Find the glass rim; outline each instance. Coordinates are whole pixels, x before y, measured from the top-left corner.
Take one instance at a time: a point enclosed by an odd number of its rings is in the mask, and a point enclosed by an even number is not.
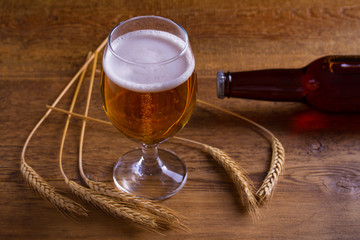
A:
[[[186,31],[181,25],[170,19],[159,16],[151,15],[145,15],[143,16],[139,16],[130,18],[124,21],[122,21],[112,29],[108,37],[108,40],[107,45],[108,45],[111,52],[115,57],[122,61],[135,65],[146,65],[159,64],[157,65],[167,64],[177,60],[178,59],[183,56],[188,49],[189,47],[189,40],[188,35]],[[183,48],[179,53],[172,57],[168,59],[162,61],[156,62],[138,62],[129,60],[123,57],[116,53],[112,46],[111,42],[111,38],[116,29],[122,25],[126,23],[137,19],[141,19],[142,18],[155,18],[163,20],[171,23],[178,27],[184,34],[185,38],[185,44]]]

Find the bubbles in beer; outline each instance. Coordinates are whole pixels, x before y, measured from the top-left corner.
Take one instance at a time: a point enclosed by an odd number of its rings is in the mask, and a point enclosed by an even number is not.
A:
[[[107,48],[103,60],[103,69],[110,80],[117,85],[136,92],[156,92],[165,91],[176,87],[180,85],[188,79],[194,71],[195,63],[191,50],[182,39],[172,34],[166,32],[154,30],[140,30],[127,33],[117,38],[111,42],[111,46],[115,54],[110,51],[110,47]]]

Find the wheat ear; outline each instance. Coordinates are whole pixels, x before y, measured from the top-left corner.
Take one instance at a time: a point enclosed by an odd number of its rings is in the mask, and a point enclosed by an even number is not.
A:
[[[89,202],[100,209],[114,217],[119,219],[126,220],[141,226],[148,230],[157,232],[163,230],[167,229],[168,224],[160,218],[155,218],[146,214],[130,208],[121,203],[116,201],[112,198],[101,194],[91,189],[86,188],[82,186],[71,180],[68,180],[67,183],[74,194],[75,194],[85,201]]]
[[[283,147],[281,143],[277,138],[273,137],[272,142],[272,148],[273,150],[272,155],[271,166],[266,177],[265,178],[261,186],[256,193],[259,198],[260,203],[262,203],[267,200],[271,199],[272,196],[274,191],[273,191],[278,181],[280,176],[284,170],[285,152]]]
[[[68,198],[58,193],[54,187],[49,184],[30,166],[24,161],[21,161],[20,169],[24,178],[30,187],[36,192],[44,199],[50,202],[54,206],[62,213],[66,216],[75,219],[80,216],[86,216],[88,215],[86,210],[83,206]]]
[[[247,118],[230,111],[209,103],[201,100],[196,101],[200,103],[221,111],[236,117],[254,126],[264,134],[267,139],[271,144],[272,148],[272,157],[269,170],[267,175],[263,181],[262,185],[256,193],[257,198],[259,199],[259,203],[262,204],[270,199],[278,182],[280,176],[285,168],[285,151],[280,141],[275,137],[273,133],[264,127],[253,121]]]
[[[187,228],[182,222],[183,217],[173,210],[163,205],[150,200],[138,197],[132,194],[127,193],[114,188],[113,186],[102,182],[96,182],[91,180],[87,178],[83,178],[84,180],[91,189],[99,193],[112,197],[126,205],[132,207],[134,207],[140,210],[147,211],[157,217],[162,218],[166,221],[174,228],[185,230],[187,230]]]
[[[211,155],[216,162],[221,165],[230,177],[234,184],[238,192],[242,205],[247,209],[249,213],[253,218],[254,220],[258,218],[260,214],[258,208],[258,203],[256,198],[254,194],[254,188],[252,182],[243,168],[237,163],[229,156],[223,151],[217,148],[209,146],[209,145],[192,140],[187,139],[179,137],[174,137],[174,139],[180,140],[184,142],[190,143],[190,144],[199,146],[203,151]]]
[[[257,218],[259,214],[258,209],[258,204],[256,198],[253,193],[254,189],[252,182],[248,176],[243,168],[238,164],[229,156],[221,150],[204,144],[204,149],[222,166],[231,178],[238,191],[242,203],[253,217]]]

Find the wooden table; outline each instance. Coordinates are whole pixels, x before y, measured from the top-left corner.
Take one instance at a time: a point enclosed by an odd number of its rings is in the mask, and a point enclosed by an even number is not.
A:
[[[0,2],[0,107],[1,111],[0,158],[1,163],[0,186],[0,239],[359,239],[360,203],[359,199],[360,175],[360,115],[331,115],[318,112],[300,103],[281,103],[234,99],[219,100],[216,96],[216,72],[220,70],[239,71],[270,68],[299,68],[321,56],[336,54],[360,54],[360,2],[356,0],[329,0],[229,1],[113,1],[105,2],[93,0],[77,1],[4,0]],[[165,236],[137,229],[131,225],[112,218],[88,204],[89,217],[78,222],[68,221],[52,206],[37,196],[26,184],[19,171],[21,150],[30,131],[46,111],[45,105],[52,102],[84,62],[88,51],[93,51],[119,21],[135,16],[151,14],[172,18],[187,30],[195,56],[199,83],[199,98],[235,112],[251,119],[271,130],[283,144],[286,151],[286,169],[271,201],[261,208],[262,218],[254,222],[238,202],[233,184],[222,168],[209,156],[194,148],[170,142],[163,144],[178,153],[187,162],[189,177],[183,190],[163,204],[183,214],[187,219],[191,233],[168,231]],[[199,141],[224,150],[247,171],[255,186],[259,187],[268,170],[271,154],[270,144],[263,137],[240,120],[199,103],[189,123],[179,136]],[[84,154],[85,171],[88,176],[99,181],[111,181],[111,168],[117,157],[136,145],[121,136],[114,128],[89,122],[87,126]],[[64,182],[57,163],[60,139],[66,117],[63,113],[53,112],[36,133],[26,153],[27,162],[51,184],[71,197],[70,191]],[[64,169],[72,180],[80,180],[76,164],[81,120],[72,118],[64,152]],[[97,75],[89,115],[105,120],[98,88],[99,75]],[[82,113],[85,105],[85,84],[74,111]],[[73,92],[72,88],[58,106],[68,110]]]

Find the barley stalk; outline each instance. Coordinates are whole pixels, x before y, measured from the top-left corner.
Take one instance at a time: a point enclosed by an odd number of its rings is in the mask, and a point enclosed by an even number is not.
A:
[[[59,210],[66,216],[71,218],[75,218],[79,216],[86,216],[88,215],[86,210],[83,206],[68,198],[56,192],[55,188],[49,184],[30,166],[24,161],[21,161],[21,165],[20,169],[24,178],[31,188],[41,196],[42,198],[47,200]]]

